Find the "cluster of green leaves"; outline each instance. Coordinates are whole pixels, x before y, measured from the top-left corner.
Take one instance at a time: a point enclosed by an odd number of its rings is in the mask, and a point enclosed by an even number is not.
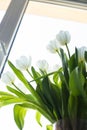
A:
[[[8,63],[10,67],[13,71],[17,77],[24,85],[29,91],[29,94],[26,94],[18,89],[10,87],[12,86],[7,86],[7,88],[9,92],[1,92],[0,90],[0,106],[3,106],[8,105],[14,103],[14,119],[19,129],[22,130],[24,125],[24,118],[28,109],[32,109],[37,110],[36,117],[37,122],[41,125],[40,119],[42,115],[51,122],[51,124],[61,119],[65,119],[67,118],[71,120],[71,121],[75,119],[81,118],[82,119],[87,119],[87,77],[86,66],[87,56],[87,52],[85,52],[85,60],[80,62],[79,63],[78,56],[78,50],[76,49],[74,54],[70,57],[68,59],[66,55],[63,50],[64,49],[60,49],[60,55],[62,62],[62,66],[58,71],[44,75],[42,75],[38,72],[36,71],[34,67],[31,67],[32,74],[33,76],[33,81],[31,81],[36,83],[36,88],[35,88],[30,84],[32,83],[28,81],[22,72],[13,65],[12,62],[8,61]],[[47,125],[47,130],[52,130],[52,126],[51,125]],[[53,79],[51,82],[50,75],[54,76],[53,77]]]

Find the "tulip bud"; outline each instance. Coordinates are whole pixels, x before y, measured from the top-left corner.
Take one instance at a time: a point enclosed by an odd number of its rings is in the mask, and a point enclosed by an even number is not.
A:
[[[37,65],[40,71],[41,70],[43,72],[47,72],[48,70],[49,65],[46,60],[39,60],[37,63]]]
[[[82,47],[78,49],[78,61],[80,62],[81,61],[85,61],[85,51],[87,51],[87,47]]]
[[[17,60],[16,61],[16,66],[21,70],[27,70],[31,65],[31,57],[29,55],[28,59],[26,56],[22,56]]]
[[[56,41],[58,40],[51,40],[47,47],[47,48],[51,53],[55,53],[59,51],[60,46],[58,42]]]
[[[56,36],[56,38],[60,44],[61,45],[65,45],[69,43],[71,39],[70,33],[67,31],[60,31]]]
[[[10,84],[14,83],[15,79],[15,75],[12,73],[8,71],[6,73],[2,74],[1,80],[7,85],[12,85]]]

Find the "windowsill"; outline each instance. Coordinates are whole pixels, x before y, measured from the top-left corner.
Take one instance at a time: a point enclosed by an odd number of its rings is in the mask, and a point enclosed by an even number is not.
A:
[[[80,22],[87,23],[87,10],[82,9],[74,8],[63,6],[50,4],[38,2],[30,1],[26,11],[26,13],[38,15],[43,16],[47,16],[49,17],[62,19],[75,21]]]
[[[35,0],[31,0],[33,1],[30,0],[29,4],[28,5],[26,12],[26,13],[33,14],[37,15],[50,17],[55,18],[63,19],[68,20],[80,22],[87,23],[87,12],[86,7],[85,8],[81,7],[84,9],[74,8],[75,7],[73,4],[73,7],[67,7],[66,3],[65,6],[63,6],[60,4],[59,6],[57,1],[55,4],[52,4],[52,1],[51,4],[43,2],[43,0],[37,0],[35,3]],[[6,10],[9,5],[9,3],[12,1],[10,0],[0,0],[0,10]],[[71,2],[70,0],[69,4]],[[85,6],[86,6],[86,4],[84,4]],[[41,2],[38,2],[39,1]],[[56,4],[57,2],[57,5]]]

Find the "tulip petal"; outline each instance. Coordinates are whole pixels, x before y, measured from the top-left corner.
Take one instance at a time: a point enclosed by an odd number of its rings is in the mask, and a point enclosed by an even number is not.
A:
[[[16,60],[16,66],[21,70],[27,70],[31,65],[31,57],[29,56],[30,57],[22,56],[20,58]]]

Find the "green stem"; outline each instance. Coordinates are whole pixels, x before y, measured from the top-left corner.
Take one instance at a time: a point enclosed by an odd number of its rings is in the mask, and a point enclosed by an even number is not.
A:
[[[69,59],[70,57],[70,52],[68,47],[66,43],[65,46],[66,44],[66,48],[68,53]]]
[[[29,75],[33,78],[32,74],[30,73],[28,69],[25,71],[27,71]]]
[[[58,54],[60,58],[61,56],[58,50],[56,51]]]
[[[15,88],[24,95],[26,95],[13,83],[12,83]]]
[[[50,73],[49,73],[41,76],[35,79],[30,81],[29,83],[35,81],[39,79],[41,79],[47,76],[53,75],[55,73],[59,71],[55,71]],[[60,70],[60,69],[59,68],[59,70]]]

